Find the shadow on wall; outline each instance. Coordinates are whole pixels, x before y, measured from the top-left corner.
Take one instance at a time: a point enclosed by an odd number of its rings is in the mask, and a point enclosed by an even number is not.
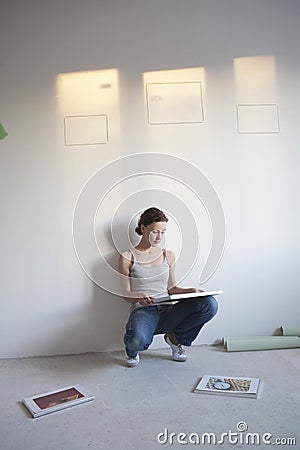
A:
[[[54,355],[75,354],[93,352],[108,352],[123,349],[123,337],[125,329],[125,325],[129,314],[130,305],[124,301],[122,297],[99,287],[101,283],[101,273],[105,271],[101,265],[106,263],[100,262],[95,264],[91,274],[83,273],[88,278],[89,288],[83,291],[86,298],[77,299],[76,304],[70,306],[70,302],[63,308],[58,311],[54,311],[52,317],[48,314],[44,329],[44,345],[42,353],[40,347],[41,342],[37,342],[35,349],[32,350],[32,355],[37,356],[41,354],[48,355]],[[105,254],[105,261],[116,271],[118,271],[118,264],[119,252],[116,250],[112,250]],[[105,231],[106,237],[111,240],[109,226]],[[53,323],[57,324],[57,332],[53,335]],[[118,277],[115,275],[113,281],[117,282]],[[124,233],[123,223],[120,223],[120,231],[122,227]],[[49,331],[45,330],[49,327]]]
[[[47,340],[47,332],[44,338],[47,343],[42,354],[53,355],[74,354],[94,352],[101,352],[119,350],[123,348],[123,336],[125,329],[125,325],[129,312],[129,306],[122,298],[107,292],[93,283],[90,296],[82,302],[81,308],[73,309],[69,306],[59,312],[60,322],[67,324],[60,327],[61,332],[56,333],[53,339],[53,329]],[[33,355],[37,356],[41,354],[40,350],[33,351]],[[48,321],[53,322],[54,318],[48,317]]]
[[[93,286],[93,326],[95,334],[95,351],[107,351],[118,350],[123,347],[123,337],[125,329],[125,326],[129,312],[130,305],[125,302],[121,296],[109,293],[94,283]],[[119,252],[113,251],[105,256],[107,263],[113,267],[117,272],[118,268]],[[101,272],[101,266],[96,268],[97,273]]]
[[[128,221],[122,220],[118,222],[114,231],[120,236],[124,236],[124,240],[121,239],[122,248],[117,249],[112,237],[110,223],[105,226],[105,237],[107,242],[112,250],[106,253],[104,257],[106,264],[111,267],[112,276],[112,280],[116,285],[112,285],[111,292],[100,287],[101,285],[105,286],[110,284],[103,280],[103,274],[107,274],[107,271],[103,269],[104,260],[94,266],[93,275],[94,282],[93,287],[93,326],[95,334],[95,348],[102,351],[107,351],[118,350],[123,347],[123,337],[125,329],[125,325],[129,314],[130,305],[124,301],[123,297],[120,296],[120,286],[118,276],[119,270],[118,268],[119,256],[121,252],[127,249],[129,243],[124,234],[124,230],[128,230]],[[97,282],[99,279],[99,285]]]

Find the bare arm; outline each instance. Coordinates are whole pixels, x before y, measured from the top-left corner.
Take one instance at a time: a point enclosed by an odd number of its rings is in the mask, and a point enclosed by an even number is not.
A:
[[[203,291],[196,288],[190,287],[192,288],[182,288],[176,285],[175,264],[175,256],[174,252],[168,250],[167,254],[170,268],[169,269],[168,291],[169,295],[175,294],[188,293],[192,293],[201,292]]]
[[[121,275],[121,286],[123,294],[123,297],[126,302],[134,304],[139,303],[144,306],[148,306],[153,303],[153,298],[149,296],[145,293],[132,292],[130,284],[130,271],[132,264],[130,251],[126,251],[121,254],[119,258],[119,272]]]

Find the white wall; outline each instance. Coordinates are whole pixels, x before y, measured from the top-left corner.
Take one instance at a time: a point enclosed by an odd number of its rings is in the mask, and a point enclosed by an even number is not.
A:
[[[203,331],[196,343],[211,343],[224,335],[271,334],[282,324],[297,325],[299,316],[299,213],[298,209],[299,175],[298,128],[300,79],[299,32],[300,4],[297,0],[162,0],[145,1],[131,0],[82,0],[24,1],[12,0],[1,5],[0,118],[10,135],[0,143],[1,173],[1,277],[0,357],[6,357],[103,351],[122,348],[123,329],[128,313],[128,305],[95,285],[82,269],[76,257],[72,239],[72,216],[76,200],[86,181],[99,169],[116,158],[139,152],[162,152],[181,157],[195,165],[213,184],[222,202],[227,222],[225,251],[220,266],[204,287],[224,289],[218,316]],[[147,73],[190,68],[203,68],[205,74],[204,89],[204,123],[188,125],[147,125],[143,75]],[[65,147],[63,133],[63,115],[106,113],[110,116],[110,139],[108,144],[91,146]],[[238,134],[236,120],[236,105],[240,103],[274,103],[279,105],[280,134]],[[114,82],[110,96],[106,101],[99,95],[99,102],[93,100],[88,81],[73,89],[74,97],[59,90],[59,75],[91,71],[101,84],[106,68]],[[136,189],[135,183],[124,188],[124,196]],[[158,188],[157,180],[150,180],[147,186]],[[103,212],[103,228],[110,222]],[[195,276],[186,280],[189,284],[198,282]],[[156,337],[154,346],[161,346],[161,337]],[[121,193],[115,202],[123,201]]]

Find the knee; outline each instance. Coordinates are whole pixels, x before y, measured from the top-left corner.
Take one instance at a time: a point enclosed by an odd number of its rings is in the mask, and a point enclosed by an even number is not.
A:
[[[204,314],[208,315],[208,320],[209,320],[214,317],[217,313],[218,309],[218,304],[216,300],[213,296],[209,296],[207,297],[199,298],[199,300],[196,304],[195,306],[197,310],[200,314]]]
[[[218,304],[216,300],[213,296],[210,296],[206,298],[207,303],[206,304],[207,312],[210,314],[211,318],[215,316],[217,314],[218,308]]]
[[[126,347],[133,351],[142,351],[147,349],[150,345],[152,341],[152,339],[147,338],[140,333],[133,330],[128,330],[125,335],[124,338],[124,342]]]

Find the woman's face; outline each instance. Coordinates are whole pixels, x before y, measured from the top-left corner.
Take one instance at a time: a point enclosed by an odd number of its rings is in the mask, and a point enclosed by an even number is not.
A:
[[[164,236],[164,235],[166,231],[166,222],[154,222],[147,226],[142,225],[142,229],[143,237],[146,238],[149,243],[154,247],[158,246]]]

